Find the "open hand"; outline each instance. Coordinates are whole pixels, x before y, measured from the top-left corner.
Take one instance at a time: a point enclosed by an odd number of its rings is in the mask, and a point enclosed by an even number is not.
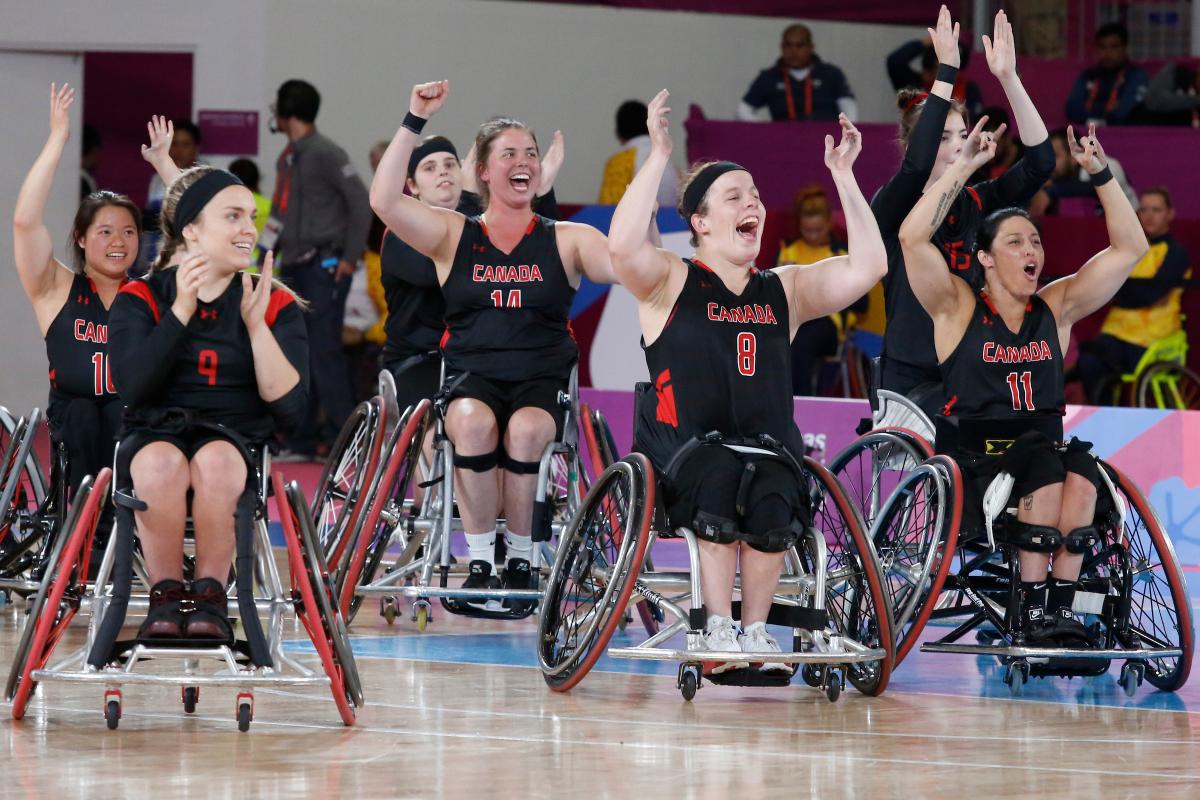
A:
[[[186,257],[176,270],[176,298],[172,305],[172,311],[185,326],[196,311],[199,290],[209,276],[209,257],[202,253],[196,253]]]
[[[141,156],[149,163],[153,165],[163,163],[164,160],[169,158],[169,150],[173,137],[173,121],[159,115],[153,115],[147,125],[149,145],[141,145]]]
[[[248,330],[252,332],[264,323],[272,288],[273,264],[273,254],[269,251],[265,257],[256,286],[253,282],[253,278],[249,273],[243,272],[241,277],[242,285],[242,295],[240,309],[243,320]]]
[[[565,153],[564,138],[561,130],[556,130],[550,146],[546,151],[541,162],[541,176],[538,194],[541,195],[549,192],[565,160]]]
[[[956,68],[960,67],[960,55],[959,42],[960,28],[959,23],[953,22],[948,8],[943,4],[940,9],[936,27],[927,29],[938,59],[939,63]]]
[[[986,35],[982,35],[982,41],[988,66],[993,75],[1002,80],[1013,77],[1016,73],[1016,55],[1012,27],[1004,11],[1000,10],[995,16],[994,31],[991,39]]]
[[[69,110],[75,98],[75,90],[65,83],[59,90],[53,82],[50,88],[50,132],[52,136],[61,136],[64,141],[69,138],[70,124]]]
[[[838,122],[841,127],[841,139],[835,149],[833,135],[825,135],[825,163],[831,172],[849,172],[862,149],[862,141],[861,134],[844,114],[839,114]]]
[[[653,150],[670,157],[673,149],[673,142],[670,135],[668,115],[671,109],[666,105],[669,98],[669,90],[663,89],[656,95],[648,106],[647,127]]]

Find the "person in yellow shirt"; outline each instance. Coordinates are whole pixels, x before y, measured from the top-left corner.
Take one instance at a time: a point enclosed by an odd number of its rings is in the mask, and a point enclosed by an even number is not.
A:
[[[1181,282],[1190,276],[1190,255],[1169,230],[1175,214],[1169,189],[1160,186],[1145,190],[1140,196],[1138,214],[1143,229],[1150,243],[1150,250],[1135,266],[1130,277],[1115,296],[1100,333],[1096,338],[1081,345],[1077,368],[1090,404],[1101,404],[1112,398],[1105,397],[1104,386],[1114,376],[1132,372],[1149,346],[1182,329],[1181,298]]]
[[[647,127],[647,106],[638,100],[627,100],[619,107],[616,114],[616,135],[623,148],[607,160],[605,167],[598,202],[605,205],[614,205],[619,202],[626,188],[646,159],[650,151],[650,139]],[[679,177],[674,167],[670,166],[664,173],[656,196],[660,207],[673,208],[678,201]]]
[[[793,391],[795,395],[809,396],[819,394],[821,389],[819,370],[822,359],[836,355],[839,345],[851,327],[859,328],[865,322],[875,327],[870,329],[881,336],[883,328],[883,299],[881,282],[873,290],[845,311],[826,317],[812,320],[801,325],[792,341]],[[835,239],[830,201],[821,185],[813,184],[800,189],[794,200],[795,228],[799,235],[793,242],[781,244],[778,260],[779,265],[812,263],[847,252],[845,244]]]

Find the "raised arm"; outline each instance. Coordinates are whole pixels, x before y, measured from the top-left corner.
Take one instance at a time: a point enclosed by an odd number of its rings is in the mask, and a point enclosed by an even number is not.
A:
[[[670,137],[667,101],[670,93],[664,89],[658,93],[648,106],[647,125],[652,144],[651,151],[616,207],[610,226],[607,246],[617,280],[641,301],[649,300],[666,286],[671,270],[672,256],[649,242],[648,231],[655,211],[658,186],[669,163],[673,144]]]
[[[141,145],[141,156],[153,167],[156,173],[165,186],[169,186],[182,171],[169,156],[169,149],[173,139],[173,121],[160,115],[153,115],[147,125],[149,145]]]
[[[1000,82],[1013,114],[1022,143],[1030,147],[1046,141],[1049,134],[1044,122],[1029,96],[1016,70],[1016,51],[1012,28],[1004,11],[1000,10],[995,16],[993,37],[981,36],[989,69]]]
[[[1108,170],[1106,157],[1092,125],[1082,142],[1076,140],[1072,127],[1067,129],[1068,141],[1072,156],[1093,178],[1093,185],[1103,208],[1110,245],[1090,259],[1075,274],[1064,277],[1045,287],[1040,293],[1054,311],[1060,326],[1069,326],[1099,309],[1115,295],[1129,276],[1137,263],[1150,248],[1135,211],[1119,185]]]
[[[537,197],[543,197],[552,192],[555,180],[565,161],[565,152],[564,137],[561,130],[556,130],[552,139],[551,145],[547,149],[541,161],[541,175],[539,187],[536,193]],[[470,152],[474,154],[474,146]]]
[[[790,314],[793,331],[804,321],[828,315],[846,308],[866,294],[887,272],[887,253],[875,217],[855,178],[852,168],[862,146],[860,134],[844,114],[838,118],[842,131],[841,140],[835,149],[833,136],[826,135],[824,161],[830,171],[846,218],[848,253],[809,265],[800,266],[794,265],[777,268],[789,297]]]
[[[996,138],[1003,133],[1003,125],[994,134],[982,131],[988,117],[982,117],[968,138],[967,143],[958,159],[921,198],[906,218],[900,229],[899,236],[909,282],[916,297],[924,309],[936,321],[952,317],[964,306],[963,293],[969,296],[970,290],[966,283],[952,275],[941,252],[931,240],[970,175],[994,156]]]
[[[36,312],[40,304],[54,301],[57,289],[65,293],[73,275],[54,258],[51,234],[45,224],[44,215],[56,172],[69,136],[69,110],[75,98],[75,90],[65,84],[59,89],[52,83],[50,90],[50,131],[45,145],[29,171],[18,193],[13,216],[14,259],[19,279]],[[50,323],[47,318],[44,328]]]
[[[418,128],[442,107],[448,93],[448,80],[414,85],[410,99],[409,116],[396,133],[380,161],[370,189],[370,205],[389,229],[419,252],[441,264],[449,263],[460,238],[464,218],[456,212],[429,206],[404,193],[408,161],[419,138]]]

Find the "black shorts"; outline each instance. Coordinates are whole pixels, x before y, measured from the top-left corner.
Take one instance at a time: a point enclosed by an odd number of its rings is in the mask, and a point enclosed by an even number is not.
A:
[[[393,375],[396,385],[398,405],[401,412],[410,407],[414,406],[423,399],[432,399],[441,386],[441,361],[440,354],[435,352],[417,354],[407,358],[387,362],[383,366]]]
[[[554,378],[545,378],[519,382],[493,380],[468,373],[466,377],[451,393],[451,398],[472,398],[483,402],[493,413],[497,421],[501,440],[508,420],[517,410],[527,407],[539,408],[549,413],[555,424],[555,441],[562,439],[565,409],[560,402],[560,395],[569,391],[570,375]],[[456,376],[447,374],[447,383],[452,383]]]

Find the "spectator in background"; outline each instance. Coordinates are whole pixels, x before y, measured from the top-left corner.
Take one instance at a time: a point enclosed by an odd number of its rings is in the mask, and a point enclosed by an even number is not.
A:
[[[1146,72],[1128,60],[1128,30],[1123,24],[1114,22],[1099,27],[1094,37],[1097,59],[1096,65],[1081,72],[1074,85],[1066,103],[1066,114],[1069,121],[1074,123],[1121,124],[1130,122],[1131,115],[1145,97],[1148,81]]]
[[[1112,396],[1104,391],[1104,385],[1114,377],[1133,372],[1146,349],[1156,342],[1179,331],[1182,327],[1181,302],[1181,282],[1190,275],[1190,256],[1169,230],[1175,215],[1169,190],[1165,187],[1153,187],[1142,193],[1138,207],[1138,217],[1150,244],[1149,252],[1138,262],[1129,278],[1115,296],[1100,333],[1096,338],[1081,345],[1077,368],[1090,404],[1107,404]]]
[[[598,203],[613,206],[619,202],[627,186],[645,161],[650,151],[650,140],[646,124],[647,106],[639,100],[626,100],[618,109],[616,115],[616,135],[623,148],[608,159],[605,165]],[[673,208],[678,200],[679,177],[677,170],[672,166],[665,170],[658,190],[657,201],[660,207]]]
[[[1162,125],[1174,125],[1200,127],[1200,70],[1193,64],[1179,62],[1165,64],[1149,82],[1143,108],[1137,114],[1136,120],[1137,124]]]
[[[939,65],[938,55],[933,45],[933,34],[932,30],[924,40],[913,40],[904,44],[888,55],[886,62],[886,68],[893,87],[898,92],[906,88],[927,92],[931,91]],[[960,66],[952,91],[951,98],[965,107],[971,118],[977,119],[983,115],[982,93],[977,84],[965,76],[970,57],[970,48],[960,41],[959,46],[959,58]],[[912,66],[919,56],[920,60],[919,71]]]
[[[1047,215],[1056,215],[1064,213],[1060,200],[1069,199],[1083,199],[1089,202],[1089,209],[1100,214],[1100,207],[1090,175],[1076,164],[1070,153],[1065,127],[1050,132],[1050,140],[1055,156],[1055,167],[1050,180],[1030,201],[1029,213],[1035,218]],[[1123,168],[1115,158],[1108,156],[1108,165],[1115,179],[1133,206],[1137,206],[1137,196],[1129,183]]]
[[[364,269],[355,273],[350,287],[343,324],[342,338],[349,365],[355,402],[365,400],[375,394],[382,350],[386,339],[387,299],[382,283],[382,272],[380,256],[381,244],[387,228],[372,210],[372,221],[368,233],[363,260]],[[368,156],[373,175],[389,142],[382,139],[371,147]]]
[[[810,396],[819,394],[821,388],[820,373],[823,360],[837,355],[840,342],[844,337],[848,322],[854,313],[866,312],[869,296],[865,296],[844,311],[828,316],[810,320],[800,325],[791,343],[793,395]],[[846,243],[834,237],[831,203],[823,188],[817,184],[812,184],[801,189],[795,196],[793,207],[797,238],[790,243],[782,244],[777,261],[778,266],[791,264],[802,265],[815,263],[823,259],[847,253]]]
[[[82,199],[95,192],[100,188],[95,176],[103,155],[103,143],[99,132],[94,126],[85,123],[82,127],[82,134],[80,166],[80,195]]]
[[[837,120],[840,112],[853,122],[857,119],[858,109],[854,96],[841,69],[820,59],[815,53],[810,28],[801,24],[794,24],[785,29],[781,43],[781,56],[773,65],[763,70],[750,86],[738,107],[737,118],[746,121],[759,120],[757,112],[764,107],[768,108],[772,121]],[[642,128],[646,124],[643,115]]]
[[[327,451],[353,407],[350,378],[342,345],[342,324],[350,280],[364,251],[371,217],[367,191],[344,149],[316,130],[315,121],[320,105],[319,91],[307,81],[292,79],[280,84],[272,110],[276,128],[289,139],[277,162],[276,185],[272,200],[271,217],[263,233],[263,247],[276,250],[279,276],[312,305],[306,316],[313,390],[306,420],[286,445],[287,456],[296,459],[311,458]]]
[[[157,257],[160,245],[160,231],[159,220],[165,192],[164,182],[156,171],[151,179],[147,193],[147,203],[143,212],[144,228],[139,256],[139,270],[145,272]],[[180,171],[199,164],[200,143],[202,139],[200,130],[196,124],[187,119],[176,119],[171,121],[173,132],[168,153],[170,158]]]
[[[257,214],[255,223],[258,234],[261,235],[270,213],[271,200],[260,192],[260,173],[254,161],[247,158],[237,158],[229,166],[228,171],[237,176],[252,193]]]

